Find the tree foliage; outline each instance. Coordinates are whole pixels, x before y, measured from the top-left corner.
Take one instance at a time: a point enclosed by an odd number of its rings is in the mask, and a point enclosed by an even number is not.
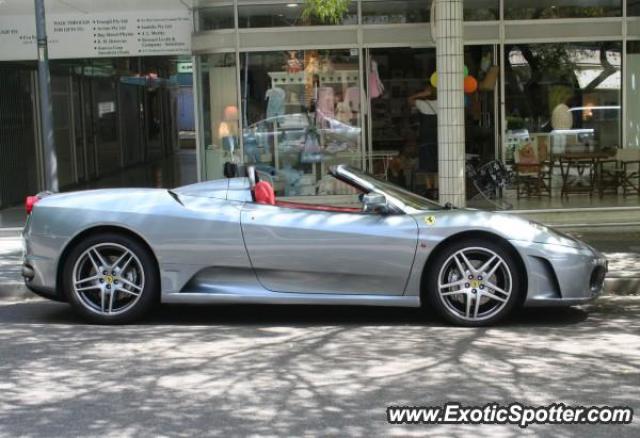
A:
[[[348,10],[351,0],[305,0],[305,7],[301,17],[304,19],[309,19],[313,17],[317,18],[320,22],[327,24],[339,24],[342,20],[343,17]]]

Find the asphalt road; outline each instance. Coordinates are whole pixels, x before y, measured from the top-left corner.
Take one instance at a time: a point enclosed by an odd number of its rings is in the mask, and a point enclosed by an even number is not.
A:
[[[163,306],[141,325],[112,327],[83,325],[66,305],[38,300],[0,304],[0,436],[208,436],[348,436],[542,436],[640,436],[640,417],[632,425],[605,426],[570,425],[558,426],[533,425],[523,431],[516,426],[449,426],[439,425],[393,426],[386,424],[386,405],[439,405],[451,400],[477,406],[489,402],[543,405],[555,402],[590,405],[631,405],[640,416],[640,296],[606,297],[589,306],[558,310],[526,310],[497,327],[481,329],[454,328],[412,309],[240,306],[195,307]]]

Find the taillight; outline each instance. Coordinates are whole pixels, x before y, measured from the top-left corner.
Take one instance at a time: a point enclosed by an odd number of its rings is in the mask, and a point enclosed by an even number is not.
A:
[[[37,196],[27,196],[25,202],[25,208],[27,215],[31,214],[32,211],[34,206],[39,200],[40,198]]]

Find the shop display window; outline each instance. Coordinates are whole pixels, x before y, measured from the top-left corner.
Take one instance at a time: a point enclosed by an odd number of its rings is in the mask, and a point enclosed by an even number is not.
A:
[[[200,56],[200,67],[202,94],[203,139],[204,145],[203,174],[206,179],[217,179],[223,177],[224,162],[240,162],[241,156],[239,138],[239,118],[237,84],[237,73],[234,53],[222,53]]]
[[[241,54],[242,136],[245,162],[255,164],[261,178],[271,181],[278,196],[333,195],[343,194],[338,186],[334,191],[323,180],[330,165],[341,163],[350,164],[361,167],[362,160],[361,139],[361,89],[358,50],[295,50],[248,53]]]

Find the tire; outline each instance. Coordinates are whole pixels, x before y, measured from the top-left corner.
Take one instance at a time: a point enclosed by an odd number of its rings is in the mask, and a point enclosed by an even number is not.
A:
[[[455,242],[438,252],[428,268],[425,295],[427,304],[446,320],[457,325],[470,327],[492,325],[510,314],[523,295],[523,284],[522,275],[516,259],[517,255],[505,245],[487,240],[474,238]],[[461,269],[465,272],[461,276]]]
[[[122,234],[110,232],[92,235],[83,240],[73,248],[64,262],[63,279],[63,289],[67,300],[78,314],[91,323],[106,324],[123,324],[138,320],[148,313],[159,300],[159,271],[154,258],[143,244],[137,240]]]

